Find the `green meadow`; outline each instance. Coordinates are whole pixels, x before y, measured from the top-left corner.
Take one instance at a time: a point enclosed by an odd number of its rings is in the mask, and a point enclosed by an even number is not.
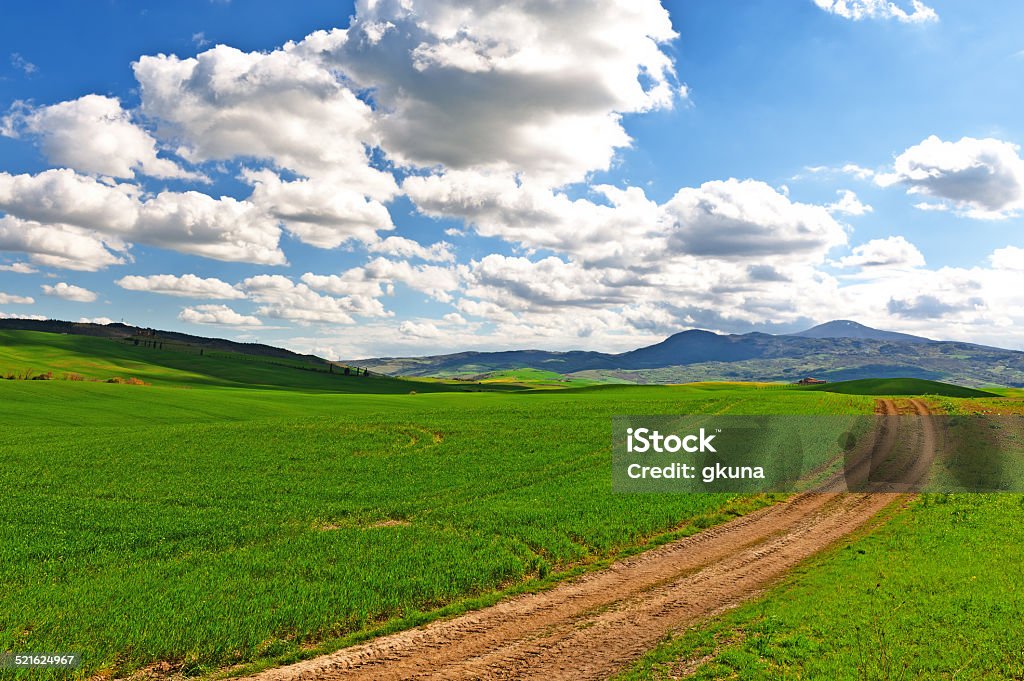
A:
[[[781,583],[756,600],[709,622],[674,635],[618,676],[615,681],[653,681],[679,678],[683,671],[693,679],[775,680],[780,679],[1024,679],[1024,494],[997,493],[991,494],[924,494],[870,529],[805,563]],[[925,386],[935,409],[942,414],[1024,416],[1024,395],[1019,389],[994,389],[1003,399],[976,395],[953,386],[937,389],[933,384]],[[899,395],[917,383],[915,378],[888,385]],[[877,382],[864,385],[871,393],[879,387]]]
[[[53,372],[57,380],[0,380],[0,625],[0,650],[83,653],[77,677],[121,676],[162,663],[187,676],[246,670],[312,656],[373,635],[493,602],[505,594],[535,589],[661,542],[693,533],[772,501],[758,496],[612,494],[610,421],[614,414],[870,414],[873,396],[745,384],[552,388],[550,376],[511,375],[497,385],[343,376],[236,355],[192,356],[100,339],[13,331],[0,336],[0,372]],[[914,547],[901,531],[887,529],[895,546]],[[138,378],[150,385],[106,384],[113,376]],[[58,380],[63,373],[78,373],[89,381]],[[809,593],[830,583],[822,577]],[[986,610],[1003,619],[1007,610]]]
[[[616,387],[480,392],[473,386],[331,375],[230,357],[182,357],[102,339],[44,334],[48,338],[7,338],[0,348],[0,366],[82,374],[100,381],[0,380],[0,499],[0,650],[79,651],[85,656],[77,675],[123,674],[163,661],[186,673],[203,673],[238,664],[278,662],[330,649],[383,629],[402,627],[447,612],[491,601],[504,592],[534,588],[650,545],[693,532],[756,507],[767,500],[726,495],[614,495],[610,484],[610,422],[616,413],[858,413],[871,411],[873,400],[859,396],[735,387]],[[139,377],[152,385],[124,385],[101,382],[111,375]]]
[[[710,622],[673,636],[615,679],[623,681],[676,679],[685,670],[694,679],[780,680],[785,679],[1024,679],[1024,555],[1024,497],[1017,494],[968,495],[923,495],[880,527],[811,560],[762,597]]]

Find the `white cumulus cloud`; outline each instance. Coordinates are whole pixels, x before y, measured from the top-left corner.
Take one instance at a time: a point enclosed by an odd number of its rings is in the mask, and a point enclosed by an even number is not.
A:
[[[46,295],[60,298],[69,301],[86,303],[93,302],[97,299],[97,293],[84,288],[63,282],[53,285],[43,285],[42,288]]]
[[[0,209],[21,219],[53,224],[68,224],[91,230],[118,233],[130,232],[138,220],[138,189],[131,185],[111,185],[66,168],[48,170],[34,175],[28,174],[11,175],[0,171]]]
[[[97,271],[112,265],[124,264],[125,258],[114,253],[125,251],[124,245],[117,240],[72,226],[44,224],[7,215],[0,217],[0,250],[26,253],[33,264],[82,271]]]
[[[924,257],[916,247],[902,236],[895,236],[886,238],[871,240],[852,249],[852,254],[841,258],[833,264],[839,267],[844,268],[907,268],[922,267],[926,264]]]
[[[345,31],[324,32],[307,38],[304,45],[322,60],[344,71],[360,86],[372,88],[383,113],[379,125],[384,149],[401,164],[523,173],[553,186],[582,179],[588,171],[607,168],[616,150],[628,146],[631,141],[621,124],[621,114],[671,107],[680,92],[671,58],[662,47],[675,37],[667,11],[655,0],[573,0],[557,3],[499,3],[488,0],[454,1],[389,0],[382,2],[359,2],[353,24]]]
[[[40,321],[44,321],[49,318],[44,315],[16,313],[9,313],[0,311],[0,319],[26,319]]]
[[[444,241],[425,246],[411,239],[398,236],[390,236],[378,242],[372,243],[368,246],[368,251],[404,258],[416,258],[427,261],[446,262],[454,262],[455,256],[451,249],[451,244]]]
[[[192,58],[181,59],[173,55],[142,56],[132,67],[140,86],[143,112],[157,120],[160,135],[179,142],[179,153],[192,161],[227,160],[244,157],[263,159],[306,176],[330,175],[338,183],[376,198],[386,198],[396,189],[391,175],[372,168],[364,145],[375,146],[377,138],[371,108],[346,87],[331,69],[313,59],[310,45],[289,43],[271,52],[246,52],[221,44]]]
[[[840,190],[838,193],[841,198],[825,207],[829,212],[858,216],[873,212],[872,206],[862,203],[854,191],[850,190]]]
[[[183,169],[173,161],[158,156],[157,142],[153,136],[134,122],[129,112],[123,109],[118,99],[101,95],[89,94],[78,99],[38,108],[22,105],[4,119],[0,131],[9,136],[25,134],[39,138],[42,149],[51,163],[76,169],[84,172],[123,178],[134,178],[137,171],[151,177],[202,180],[204,176]]]
[[[699,188],[682,188],[664,207],[670,225],[669,243],[672,248],[686,254],[731,259],[806,253],[823,255],[832,247],[846,243],[846,234],[825,207],[795,202],[760,180],[729,180],[703,183]]]
[[[166,274],[145,276],[131,275],[123,277],[115,282],[118,286],[127,290],[151,292],[174,296],[201,299],[241,299],[246,297],[244,293],[226,282],[216,278],[202,278],[192,274],[185,274],[180,276]]]
[[[843,18],[858,21],[865,19],[894,19],[902,23],[922,23],[938,21],[938,15],[933,8],[925,4],[920,0],[910,0],[908,11],[907,3],[900,4],[894,0],[812,0],[819,8]]]
[[[32,297],[22,296],[0,292],[0,304],[6,305],[7,304],[32,304],[36,301]]]
[[[132,237],[142,242],[181,252],[219,260],[275,265],[285,264],[286,260],[279,246],[280,230],[275,221],[250,202],[223,196],[218,199],[199,192],[163,192],[140,205],[138,222],[131,232]]]
[[[197,191],[174,192],[165,190],[154,197],[147,197],[134,185],[102,182],[69,169],[53,169],[34,175],[0,173],[0,210],[8,213],[7,218],[45,225],[52,229],[92,234],[117,250],[124,250],[123,241],[128,240],[213,259],[275,265],[283,264],[287,261],[279,247],[280,229],[275,218],[250,201],[226,197],[215,198]],[[34,253],[30,246],[5,248],[0,242],[0,249]]]
[[[379,240],[377,232],[392,230],[394,226],[387,208],[377,200],[366,198],[363,194],[330,176],[284,182],[270,170],[246,171],[243,176],[255,186],[249,200],[268,214],[281,221],[288,231],[305,243],[321,248],[335,248],[351,240],[373,243]]]
[[[38,272],[38,270],[27,263],[21,262],[13,262],[15,263],[0,265],[0,271],[4,271],[22,274],[32,274]]]
[[[989,256],[990,263],[994,269],[1005,270],[1024,271],[1024,248],[1012,246],[1009,246],[997,249]]]
[[[199,305],[192,307],[186,307],[178,314],[178,319],[187,323],[198,324],[235,326],[244,327],[261,326],[262,322],[255,316],[241,314],[226,305]]]
[[[933,210],[950,204],[969,217],[993,219],[1009,217],[1024,209],[1024,163],[1018,145],[992,138],[981,139],[965,137],[955,142],[947,142],[933,135],[897,156],[890,172],[878,174],[874,181],[881,186],[901,185],[907,188],[908,193],[929,196],[946,203],[917,205],[927,210]]]
[[[370,296],[355,293],[340,297],[319,294],[305,283],[295,283],[288,278],[280,275],[258,275],[244,280],[241,285],[250,298],[261,304],[256,313],[262,316],[305,323],[319,323],[352,324],[356,322],[352,315],[367,317],[387,317],[391,315],[378,300]]]

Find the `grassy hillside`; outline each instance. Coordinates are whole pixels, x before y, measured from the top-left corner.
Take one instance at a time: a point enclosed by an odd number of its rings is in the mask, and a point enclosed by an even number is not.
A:
[[[87,654],[79,675],[120,674],[163,660],[188,674],[256,660],[282,660],[330,649],[380,627],[407,626],[443,609],[490,602],[503,590],[526,588],[674,536],[691,533],[764,502],[730,495],[615,495],[609,486],[609,418],[615,413],[819,413],[871,411],[871,398],[826,393],[732,389],[613,387],[579,392],[404,394],[340,394],[218,387],[207,373],[185,390],[185,377],[164,366],[148,387],[65,381],[0,381],[0,450],[6,454],[0,473],[0,650],[77,650]],[[108,353],[95,361],[102,372],[127,360]],[[49,346],[53,363],[85,357],[58,353]]]
[[[914,378],[884,378],[882,379],[863,379],[809,386],[800,386],[798,390],[819,391],[846,394],[884,396],[929,395],[963,398],[997,397],[997,395],[989,392],[941,382]]]
[[[0,376],[52,373],[57,380],[70,373],[101,381],[133,377],[154,385],[241,387],[357,393],[397,393],[479,389],[475,384],[454,385],[436,381],[423,380],[411,381],[376,375],[366,376],[344,376],[340,366],[332,375],[325,364],[218,351],[205,351],[201,356],[196,349],[168,344],[162,349],[134,345],[128,342],[105,338],[26,331],[0,331]]]

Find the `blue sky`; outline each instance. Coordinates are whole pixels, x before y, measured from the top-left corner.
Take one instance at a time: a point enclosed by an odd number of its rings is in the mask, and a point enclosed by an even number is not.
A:
[[[837,317],[937,337],[1024,348],[1024,302],[1016,292],[1024,272],[1022,127],[1023,5],[1010,2],[963,3],[861,0],[795,0],[740,3],[606,1],[511,7],[492,2],[359,3],[195,2],[182,3],[106,2],[13,5],[0,29],[0,314],[68,319],[100,319],[278,344],[339,358],[515,347],[629,349],[693,326],[726,332],[791,331]]]

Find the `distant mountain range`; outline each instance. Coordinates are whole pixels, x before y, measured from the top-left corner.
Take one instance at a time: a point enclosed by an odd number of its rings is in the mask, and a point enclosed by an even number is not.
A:
[[[464,352],[436,356],[364,359],[348,362],[386,375],[480,379],[492,374],[520,369],[545,370],[565,377],[629,383],[676,383],[700,381],[796,381],[807,376],[831,381],[867,378],[920,378],[973,386],[1000,385],[1024,388],[1024,352],[959,342],[938,341],[916,336],[875,329],[847,320],[836,320],[790,335],[755,333],[725,335],[701,330],[689,330],[672,335],[660,343],[617,354],[586,351],[555,352],[532,350],[493,352]],[[14,329],[106,337],[119,340],[154,333],[158,339],[212,349],[319,363],[328,360],[258,343],[246,343],[136,327],[118,323],[106,325],[50,320],[0,319],[0,329]]]
[[[668,383],[714,380],[753,381],[793,381],[810,376],[827,380],[845,380],[865,378],[910,377],[946,381],[972,386],[989,385],[1024,386],[1024,353],[962,342],[937,341],[922,337],[870,328],[854,321],[836,320],[790,335],[755,333],[724,335],[702,330],[689,330],[672,335],[660,343],[618,354],[585,351],[557,352],[530,350],[495,352],[470,352],[422,357],[361,359],[358,363],[378,372],[393,375],[481,378],[490,373],[525,368],[551,371],[568,377],[641,383]]]

